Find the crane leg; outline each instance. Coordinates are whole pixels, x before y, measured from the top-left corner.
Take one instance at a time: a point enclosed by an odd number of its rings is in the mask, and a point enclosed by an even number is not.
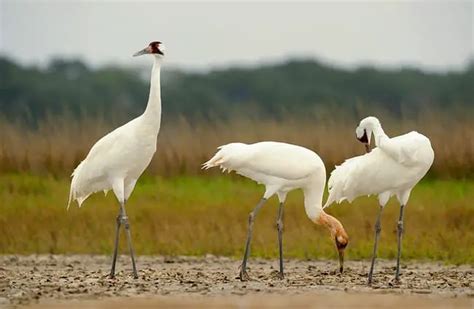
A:
[[[138,279],[138,275],[137,273],[135,260],[133,247],[132,244],[131,234],[130,230],[130,226],[127,215],[126,216],[125,203],[124,201],[123,203],[121,203],[122,223],[124,224],[127,236],[127,240],[131,257],[133,270],[133,275],[135,279]]]
[[[252,235],[253,224],[256,216],[259,210],[263,205],[266,201],[266,199],[262,198],[251,213],[249,214],[248,221],[248,231],[244,255],[243,260],[241,265],[240,274],[239,276],[241,281],[245,281],[249,279],[246,269],[247,260],[249,255],[250,244]]]
[[[118,251],[119,237],[121,224],[122,216],[122,210],[120,207],[119,213],[116,219],[116,223],[115,242],[114,251],[113,255],[112,266],[110,274],[110,278],[114,278],[115,276],[115,270],[116,262]]]
[[[279,252],[279,265],[280,269],[279,274],[279,278],[282,279],[284,278],[283,263],[283,251],[282,242],[283,222],[283,203],[279,203],[279,209],[278,218],[276,224],[278,232]]]
[[[371,263],[371,265],[368,277],[368,284],[371,285],[372,283],[372,279],[375,261],[377,253],[377,250],[378,244],[381,228],[381,222],[380,224],[383,207],[384,206],[379,206],[380,208],[379,213],[376,220],[375,227],[375,239],[374,243],[373,252]]]
[[[396,273],[395,278],[396,281],[399,281],[400,267],[401,247],[402,238],[403,230],[403,224],[404,206],[406,206],[402,204],[400,208],[400,213],[398,222],[397,227],[398,248],[397,257]]]

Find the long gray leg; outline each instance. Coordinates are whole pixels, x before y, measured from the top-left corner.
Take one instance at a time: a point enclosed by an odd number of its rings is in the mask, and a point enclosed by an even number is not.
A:
[[[406,205],[401,205],[399,218],[397,226],[398,246],[397,260],[395,281],[399,281],[400,265],[401,250],[401,246],[403,230],[403,224],[404,206]]]
[[[283,221],[283,203],[279,203],[279,209],[278,218],[276,224],[278,232],[279,252],[279,262],[280,270],[279,275],[280,279],[284,279],[283,262],[283,252],[282,241]]]
[[[115,276],[115,269],[117,256],[118,252],[119,238],[121,223],[122,211],[120,207],[119,212],[119,213],[116,219],[116,224],[115,243],[113,257],[112,266],[110,274],[110,278],[114,278]]]
[[[133,246],[132,247],[132,242],[130,228],[130,224],[129,224],[125,209],[125,202],[121,204],[122,214],[122,221],[125,227],[129,249],[131,257],[133,270],[133,274],[135,279],[138,279],[138,275],[137,273],[135,260]]]
[[[250,245],[252,234],[253,224],[256,216],[259,210],[263,205],[266,201],[266,199],[262,198],[251,213],[249,214],[248,221],[248,231],[244,255],[239,276],[241,281],[244,281],[249,279],[249,277],[246,271],[246,267],[247,261],[249,254]]]
[[[368,282],[369,286],[372,282],[372,279],[374,267],[377,251],[378,244],[381,228],[381,224],[380,222],[383,209],[383,206],[379,206],[380,208],[375,225],[375,240],[373,249],[373,253],[372,257],[371,266],[368,277]]]

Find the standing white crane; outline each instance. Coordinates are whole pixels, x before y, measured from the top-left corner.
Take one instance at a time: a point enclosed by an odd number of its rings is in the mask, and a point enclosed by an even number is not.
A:
[[[374,117],[367,117],[361,121],[356,130],[356,136],[358,140],[365,144],[367,151],[369,151],[372,133],[374,136],[376,148],[363,155],[348,159],[331,173],[328,183],[329,197],[323,209],[335,202],[339,203],[344,200],[351,202],[359,196],[377,194],[380,208],[375,225],[375,238],[371,266],[368,277],[368,284],[371,284],[381,226],[380,221],[383,209],[391,196],[395,195],[400,203],[400,212],[397,227],[398,248],[395,280],[399,281],[402,233],[403,229],[403,213],[412,189],[423,177],[432,165],[434,158],[434,153],[429,139],[420,133],[413,131],[406,134],[390,138],[385,134],[378,119]]]
[[[100,191],[106,192],[112,189],[120,204],[119,214],[116,221],[115,245],[110,275],[112,279],[115,275],[115,266],[117,257],[120,227],[124,225],[127,235],[127,239],[133,267],[133,276],[138,279],[130,231],[130,226],[125,209],[125,205],[134,188],[138,178],[149,164],[156,150],[156,144],[161,122],[161,103],[160,70],[164,55],[163,45],[156,41],[150,43],[147,47],[133,55],[134,57],[146,54],[154,55],[154,63],[151,76],[150,91],[147,107],[143,114],[111,132],[100,139],[91,149],[87,156],[77,167],[72,174],[71,186],[68,207],[73,200],[77,201],[79,206],[93,193]]]
[[[325,213],[322,208],[322,201],[326,180],[326,172],[324,164],[318,155],[312,151],[303,147],[279,142],[261,142],[253,144],[232,143],[219,147],[219,151],[208,161],[202,165],[206,169],[217,166],[224,170],[232,171],[265,185],[266,189],[263,197],[248,217],[248,232],[243,260],[240,271],[240,279],[245,281],[249,278],[246,268],[254,220],[259,210],[267,200],[276,193],[279,200],[279,210],[276,224],[278,232],[279,248],[279,277],[283,279],[283,254],[282,249],[283,207],[288,191],[301,188],[304,193],[304,204],[307,216],[313,223],[325,226],[329,231],[339,253],[340,271],[343,272],[344,250],[348,243],[348,237],[341,223],[335,218]]]

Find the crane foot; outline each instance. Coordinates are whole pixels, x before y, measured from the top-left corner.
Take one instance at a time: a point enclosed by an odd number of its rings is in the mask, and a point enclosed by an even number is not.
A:
[[[250,278],[246,270],[243,269],[240,271],[239,278],[242,281],[248,281]]]

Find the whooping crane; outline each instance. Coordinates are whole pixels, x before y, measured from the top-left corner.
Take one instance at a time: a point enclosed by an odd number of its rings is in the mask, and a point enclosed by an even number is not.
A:
[[[368,277],[368,283],[371,284],[381,226],[380,221],[383,209],[391,196],[395,195],[400,203],[400,212],[397,227],[398,249],[395,280],[399,281],[401,249],[404,210],[412,189],[427,172],[433,163],[434,153],[429,139],[423,135],[414,131],[398,136],[390,138],[385,134],[378,119],[374,117],[367,117],[361,121],[356,130],[356,138],[365,145],[369,151],[371,137],[373,133],[376,147],[371,151],[363,155],[348,159],[331,173],[328,183],[329,196],[324,209],[334,202],[339,203],[344,200],[351,202],[359,196],[377,194],[380,208],[375,225],[375,238],[371,266]]]
[[[279,246],[279,277],[283,279],[283,254],[282,249],[283,207],[288,191],[301,188],[304,193],[304,204],[307,215],[312,222],[326,227],[329,231],[339,253],[340,271],[343,272],[344,250],[348,243],[348,237],[341,223],[335,218],[325,213],[322,208],[322,201],[326,179],[326,172],[324,164],[318,155],[312,151],[303,147],[279,142],[261,142],[253,144],[232,143],[219,147],[219,151],[208,161],[203,164],[203,168],[207,169],[218,165],[222,170],[235,171],[239,174],[249,178],[261,184],[265,185],[266,189],[263,197],[248,217],[248,232],[243,260],[240,271],[240,279],[245,281],[249,278],[246,268],[252,234],[253,223],[259,210],[267,200],[276,193],[279,200],[279,209],[277,223]]]
[[[143,114],[111,132],[100,139],[91,149],[87,156],[77,167],[72,174],[71,186],[68,207],[73,200],[77,201],[79,206],[93,193],[100,191],[106,192],[112,189],[120,204],[119,214],[116,220],[115,247],[110,275],[112,279],[115,275],[115,266],[117,257],[120,227],[124,225],[127,235],[127,239],[133,267],[133,277],[138,278],[131,238],[129,221],[126,214],[125,205],[135,186],[137,180],[150,162],[156,150],[157,135],[160,129],[161,117],[160,70],[164,55],[163,45],[156,41],[150,43],[147,47],[133,55],[134,57],[146,54],[154,55],[154,63],[151,75],[150,92],[146,109]]]

